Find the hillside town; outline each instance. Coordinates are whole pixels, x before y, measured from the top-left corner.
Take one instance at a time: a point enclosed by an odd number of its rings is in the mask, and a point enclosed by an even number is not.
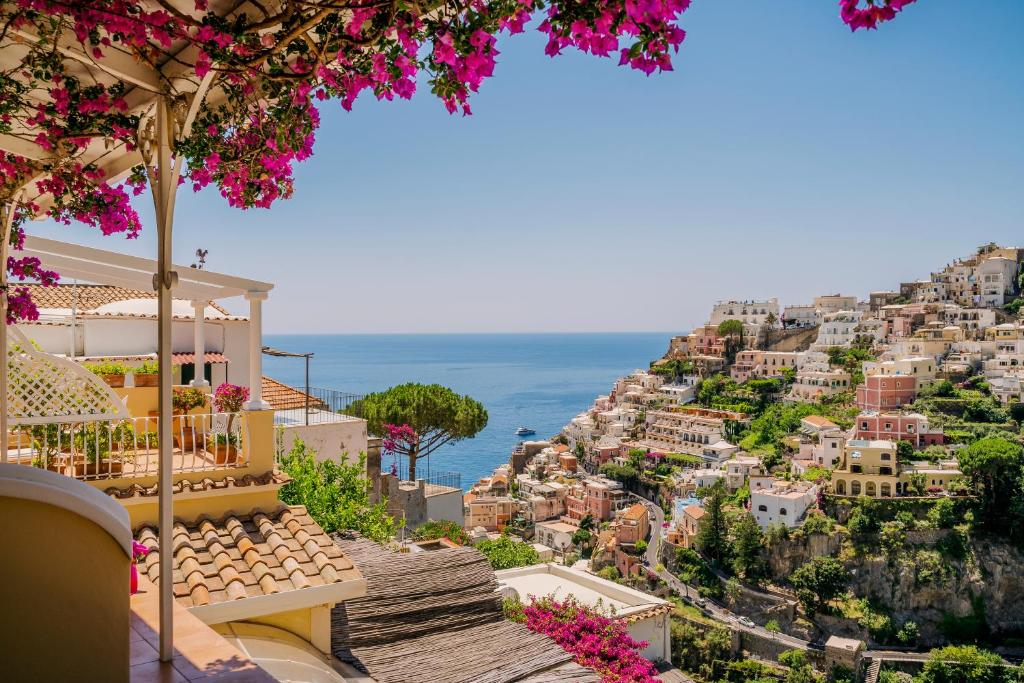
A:
[[[988,244],[919,280],[871,293],[866,299],[838,294],[817,295],[811,302],[782,306],[773,298],[717,302],[704,326],[670,340],[665,356],[623,377],[550,440],[523,441],[493,474],[475,483],[464,497],[464,528],[473,540],[513,537],[530,543],[543,561],[552,559],[612,581],[675,600],[678,608],[667,636],[675,647],[673,662],[701,660],[702,634],[720,626],[734,633],[731,650],[771,661],[792,645],[821,672],[838,665],[874,681],[896,661],[924,660],[928,649],[965,638],[956,628],[974,629],[977,642],[1008,645],[1024,630],[1024,557],[1016,546],[1024,529],[1019,511],[999,520],[980,519],[976,505],[996,488],[984,482],[986,449],[1007,448],[1020,464],[1024,402],[1024,321],[1020,320],[1023,250]],[[991,559],[972,545],[972,531],[1005,535],[1010,559],[989,601],[973,586],[967,595],[957,593],[964,555],[992,571]],[[888,565],[897,584],[900,566],[946,605],[913,605],[920,598],[858,577],[848,569],[874,555]],[[827,569],[842,577],[832,587],[814,583]],[[696,680],[718,680],[698,665],[686,670]],[[1021,471],[1010,468],[1011,490],[1021,492]],[[1014,508],[1015,501],[999,500],[995,509]],[[1020,657],[1024,649],[1009,647],[1003,654]],[[988,613],[978,624],[981,601]],[[940,567],[955,558],[956,569]]]

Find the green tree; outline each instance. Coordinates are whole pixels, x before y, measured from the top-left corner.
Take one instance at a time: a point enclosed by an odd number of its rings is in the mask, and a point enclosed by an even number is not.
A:
[[[1024,448],[1019,444],[998,436],[984,438],[959,451],[958,457],[961,469],[971,482],[980,497],[980,509],[978,518],[982,526],[993,529],[1007,530],[1018,535],[1021,531],[1021,516],[1019,502],[1022,492],[1022,478],[1024,470]]]
[[[915,451],[913,444],[906,440],[899,440],[896,444],[897,459],[899,462],[906,463],[913,460]]]
[[[279,499],[290,505],[304,505],[312,518],[328,533],[345,530],[357,531],[364,536],[378,542],[386,542],[395,535],[398,524],[387,512],[385,500],[375,505],[368,500],[372,485],[365,477],[365,454],[361,454],[357,463],[337,463],[331,460],[317,461],[314,451],[308,449],[301,440],[296,440],[291,451],[282,460],[281,469],[293,479],[279,490]]]
[[[745,513],[732,524],[732,561],[734,571],[745,578],[751,579],[761,574],[762,567],[761,551],[763,542],[761,530],[756,521],[750,513]]]
[[[824,607],[828,601],[840,595],[845,591],[849,577],[849,573],[840,561],[832,557],[819,556],[804,564],[793,572],[790,577],[790,583],[794,586],[798,598],[809,614]]]
[[[806,534],[831,534],[834,530],[834,522],[832,518],[823,513],[814,511],[810,511],[805,518],[802,528]]]
[[[466,395],[460,395],[448,388],[437,384],[427,385],[408,383],[393,387],[382,392],[370,394],[350,407],[350,412],[366,420],[369,432],[379,436],[386,436],[386,425],[408,425],[415,432],[415,438],[395,443],[394,451],[408,457],[409,480],[416,480],[416,462],[446,444],[473,437],[485,427],[489,417],[483,405]]]
[[[494,569],[505,569],[536,564],[540,561],[537,551],[530,544],[517,541],[507,536],[502,536],[497,539],[491,540],[483,540],[476,544],[475,548],[485,555]]]
[[[718,566],[728,557],[729,548],[728,533],[728,523],[724,508],[727,496],[722,480],[718,480],[713,486],[701,491],[703,499],[705,514],[696,539],[697,548],[708,557]]]
[[[739,350],[743,348],[744,329],[742,321],[734,319],[723,320],[718,326],[717,331],[718,336],[724,339],[724,355],[727,364],[732,364]]]
[[[939,498],[934,504],[928,512],[928,521],[938,529],[948,529],[953,527],[957,520],[954,502],[948,498]]]
[[[936,649],[931,651],[920,675],[915,679],[915,683],[999,683],[1012,681],[1015,674],[1011,667],[1002,666],[1006,663],[999,655],[979,648],[973,645],[957,646],[953,645]]]

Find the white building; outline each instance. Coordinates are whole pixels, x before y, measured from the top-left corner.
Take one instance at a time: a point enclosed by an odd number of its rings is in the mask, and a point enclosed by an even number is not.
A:
[[[561,555],[572,549],[573,544],[572,537],[580,527],[558,520],[552,521],[539,522],[535,524],[535,541],[545,545]]]
[[[751,491],[751,511],[760,527],[764,529],[773,523],[782,522],[788,527],[795,527],[804,516],[808,508],[815,503],[819,487],[807,482],[791,482],[776,480],[771,486]]]
[[[550,563],[496,571],[496,576],[502,596],[526,602],[532,597],[552,596],[555,600],[563,600],[572,595],[580,604],[597,609],[625,622],[630,636],[639,641],[646,641],[649,646],[640,653],[651,662],[667,662],[671,661],[670,624],[671,604],[661,599],[598,577],[585,571],[556,564]]]
[[[777,321],[781,320],[779,305],[776,298],[762,301],[724,301],[716,303],[713,308],[708,324],[715,327],[726,320],[738,320],[747,325],[760,327],[770,315]]]
[[[829,314],[825,316],[818,331],[818,336],[811,349],[817,351],[824,351],[831,347],[850,347],[858,335],[861,320],[864,315],[862,311],[856,310],[854,311],[843,311]]]

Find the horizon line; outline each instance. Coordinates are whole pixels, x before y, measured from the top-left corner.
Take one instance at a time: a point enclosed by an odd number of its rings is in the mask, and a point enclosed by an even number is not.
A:
[[[596,330],[574,331],[549,330],[547,331],[431,331],[423,332],[417,331],[399,332],[393,331],[365,332],[286,332],[268,331],[264,332],[264,336],[377,336],[381,335],[398,336],[429,335],[463,335],[467,336],[500,335],[606,335],[658,334],[676,335],[685,333],[680,331],[641,330],[610,331]]]

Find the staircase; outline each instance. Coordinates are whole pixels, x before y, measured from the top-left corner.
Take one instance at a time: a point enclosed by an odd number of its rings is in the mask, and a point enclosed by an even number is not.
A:
[[[881,665],[881,659],[873,659],[865,674],[864,683],[877,683],[879,676]]]

